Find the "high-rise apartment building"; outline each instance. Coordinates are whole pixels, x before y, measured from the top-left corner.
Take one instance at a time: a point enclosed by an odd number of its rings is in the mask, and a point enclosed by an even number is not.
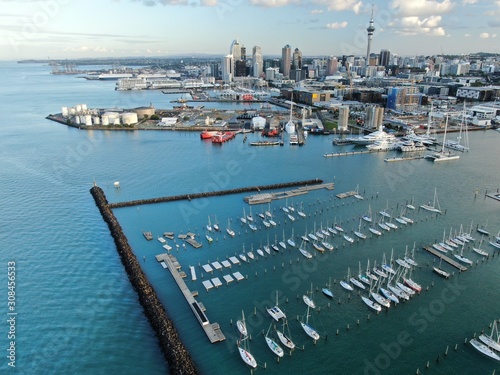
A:
[[[233,56],[234,55],[230,54],[224,57],[222,63],[222,79],[223,81],[228,83],[233,81],[234,73],[234,61]]]
[[[386,49],[382,49],[380,53],[379,61],[379,65],[386,67],[390,65],[390,59],[391,55],[390,51]]]
[[[286,79],[287,78],[288,78],[290,74],[291,62],[291,48],[288,44],[282,48],[282,56],[281,67],[280,71]]]
[[[263,58],[261,48],[260,46],[254,46],[252,51],[253,71],[253,76],[256,77],[260,77],[263,73]]]
[[[302,52],[297,48],[296,48],[293,53],[292,62],[292,68],[295,69],[299,70],[302,69]]]

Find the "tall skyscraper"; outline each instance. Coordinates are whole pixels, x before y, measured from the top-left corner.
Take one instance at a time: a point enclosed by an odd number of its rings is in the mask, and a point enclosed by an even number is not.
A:
[[[373,5],[372,3],[372,8],[371,17],[370,21],[369,26],[367,29],[368,42],[367,45],[366,63],[368,66],[369,62],[370,54],[372,38],[373,38],[373,34],[375,30],[373,16]]]
[[[229,54],[224,57],[222,63],[222,79],[223,81],[228,83],[233,81],[234,73],[234,62],[233,55]]]
[[[253,76],[256,77],[260,77],[263,73],[263,58],[261,48],[260,46],[254,46],[252,51],[253,71]]]
[[[235,39],[231,44],[229,54],[231,54],[233,56],[234,60],[240,60],[241,58],[241,47],[242,47],[239,43],[237,39]]]
[[[390,51],[385,49],[382,49],[380,53],[379,64],[380,65],[386,67],[390,65]]]
[[[282,48],[282,53],[281,72],[285,78],[289,78],[290,73],[291,59],[291,48],[288,44]]]
[[[338,71],[338,62],[337,57],[330,56],[327,60],[327,68],[326,75],[330,76],[334,74]]]
[[[302,69],[302,52],[297,48],[296,48],[293,53],[292,64],[293,68],[298,70]]]

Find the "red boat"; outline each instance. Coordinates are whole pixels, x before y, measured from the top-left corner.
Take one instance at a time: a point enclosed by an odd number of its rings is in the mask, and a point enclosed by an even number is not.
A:
[[[269,137],[278,137],[279,135],[279,130],[276,128],[275,128],[271,130],[267,129],[264,129],[261,134],[262,136]]]
[[[218,133],[217,131],[211,131],[205,130],[200,133],[200,138],[203,139],[210,139]]]
[[[235,133],[233,132],[229,132],[221,133],[223,132],[218,132],[217,134],[212,137],[212,143],[223,143],[235,137]]]

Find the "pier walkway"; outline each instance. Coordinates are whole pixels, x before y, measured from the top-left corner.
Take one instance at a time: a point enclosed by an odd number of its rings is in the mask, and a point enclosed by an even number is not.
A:
[[[257,194],[249,196],[244,197],[244,201],[251,205],[256,204],[263,204],[271,202],[273,200],[284,199],[300,195],[307,194],[309,191],[321,189],[334,190],[334,183],[323,183],[321,184],[302,186],[296,189],[284,191],[273,193],[267,193]]]
[[[419,156],[401,157],[399,157],[385,158],[384,161],[387,162],[407,161],[414,160],[424,159],[425,157],[421,155],[417,155]]]
[[[467,267],[466,267],[450,258],[442,253],[436,250],[429,246],[424,246],[423,249],[430,253],[434,255],[451,265],[456,268],[462,272],[467,270]]]
[[[197,302],[192,293],[187,286],[178,270],[177,261],[171,254],[160,254],[156,256],[157,262],[164,262],[180,289],[194,314],[205,332],[211,343],[214,343],[225,340],[225,336],[222,332],[218,323],[211,323],[205,313],[203,305]]]
[[[374,153],[381,152],[388,152],[384,150],[365,150],[363,151],[349,151],[341,153],[327,153],[323,155],[326,158],[333,157],[348,156],[357,155]]]

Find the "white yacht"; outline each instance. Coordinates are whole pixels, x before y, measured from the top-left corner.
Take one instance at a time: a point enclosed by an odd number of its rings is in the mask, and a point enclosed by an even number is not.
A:
[[[370,134],[365,135],[357,137],[358,138],[350,138],[351,142],[357,145],[368,145],[373,144],[378,141],[387,140],[395,140],[396,138],[393,134],[389,134],[383,131],[383,126],[381,125],[378,130]]]

